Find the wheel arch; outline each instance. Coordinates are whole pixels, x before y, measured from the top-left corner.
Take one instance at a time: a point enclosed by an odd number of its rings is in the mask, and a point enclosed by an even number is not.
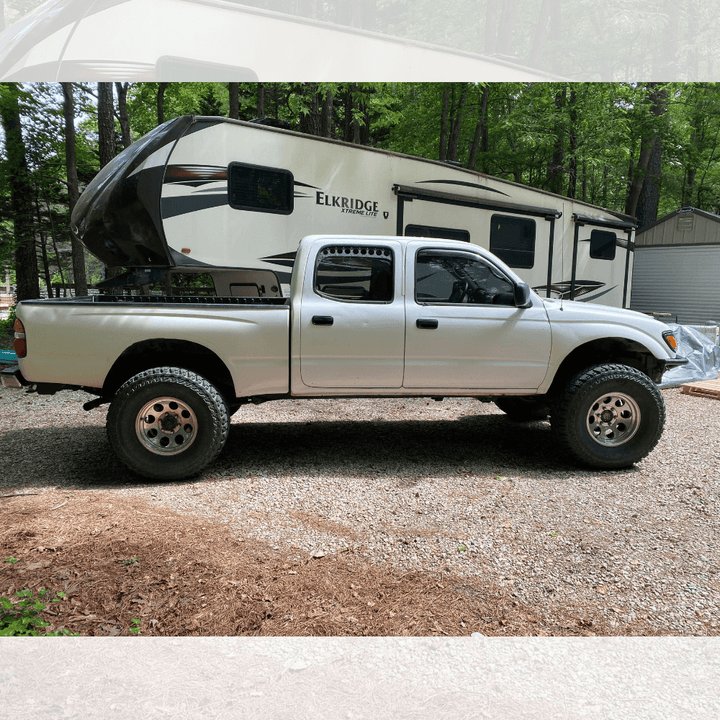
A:
[[[124,351],[113,364],[104,381],[102,392],[105,397],[112,397],[124,382],[142,371],[161,366],[179,367],[197,373],[215,385],[228,402],[233,401],[236,395],[232,375],[225,364],[216,353],[204,346],[190,341],[164,338],[156,338],[141,341],[133,344]]]
[[[589,341],[582,344],[573,349],[564,359],[558,368],[547,392],[551,396],[561,392],[569,380],[579,372],[590,366],[608,363],[628,365],[642,372],[655,382],[659,381],[662,374],[663,363],[655,357],[651,350],[639,341],[621,337],[608,337]]]

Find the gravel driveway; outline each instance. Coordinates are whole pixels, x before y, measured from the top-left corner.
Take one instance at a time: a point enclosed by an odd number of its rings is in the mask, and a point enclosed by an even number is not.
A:
[[[169,483],[146,482],[129,473],[116,459],[104,436],[105,406],[86,414],[80,406],[89,396],[67,392],[48,398],[0,389],[0,489],[20,492],[73,488],[139,496],[163,506],[227,523],[233,531],[291,553],[330,554],[349,548],[370,561],[404,568],[482,577],[549,615],[573,607],[622,633],[638,626],[670,634],[718,634],[720,614],[718,526],[718,482],[720,478],[720,402],[664,390],[669,415],[664,436],[656,450],[633,469],[617,473],[582,470],[569,463],[555,448],[548,423],[513,424],[494,406],[463,398],[437,402],[426,399],[283,401],[242,409],[234,416],[228,444],[218,460],[199,479]]]

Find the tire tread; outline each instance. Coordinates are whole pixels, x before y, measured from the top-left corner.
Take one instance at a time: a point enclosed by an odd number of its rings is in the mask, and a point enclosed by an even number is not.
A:
[[[569,455],[584,464],[603,469],[617,469],[628,467],[644,458],[655,448],[662,434],[666,414],[664,401],[655,383],[646,375],[635,368],[617,363],[606,363],[589,367],[579,373],[570,380],[563,391],[557,396],[552,404],[551,421],[552,433],[563,450]],[[574,408],[580,393],[591,393],[595,387],[610,379],[636,382],[646,390],[652,399],[653,406],[658,422],[658,427],[653,437],[637,452],[623,459],[622,452],[617,453],[618,457],[602,459],[586,450],[579,438],[577,424],[574,420]],[[617,446],[627,451],[623,446]]]
[[[179,367],[163,366],[143,371],[127,380],[119,389],[108,410],[106,430],[109,441],[122,461],[133,470],[146,477],[158,480],[168,480],[181,479],[195,474],[218,457],[225,444],[229,431],[230,422],[227,404],[213,384],[203,377],[191,371]],[[198,453],[189,464],[184,456],[185,463],[175,461],[155,468],[138,462],[129,451],[120,420],[120,416],[125,405],[138,391],[162,383],[172,383],[186,388],[199,396],[212,417],[210,441],[201,453]]]

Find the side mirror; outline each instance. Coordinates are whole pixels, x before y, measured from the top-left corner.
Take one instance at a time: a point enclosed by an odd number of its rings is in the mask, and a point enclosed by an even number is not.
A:
[[[532,306],[531,291],[528,285],[524,283],[520,283],[515,286],[514,293],[514,303],[516,307],[525,308]]]

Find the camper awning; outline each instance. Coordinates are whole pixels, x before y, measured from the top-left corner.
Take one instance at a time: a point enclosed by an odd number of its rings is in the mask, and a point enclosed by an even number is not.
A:
[[[392,189],[398,197],[407,200],[419,200],[470,207],[509,212],[525,215],[540,217],[547,219],[558,218],[562,216],[562,211],[552,208],[536,207],[494,200],[475,198],[468,196],[395,184]]]
[[[637,222],[624,221],[618,218],[613,218],[593,216],[586,215],[578,213],[573,213],[573,219],[580,225],[584,224],[593,225],[601,227],[605,227],[627,231],[634,230],[637,226]]]

